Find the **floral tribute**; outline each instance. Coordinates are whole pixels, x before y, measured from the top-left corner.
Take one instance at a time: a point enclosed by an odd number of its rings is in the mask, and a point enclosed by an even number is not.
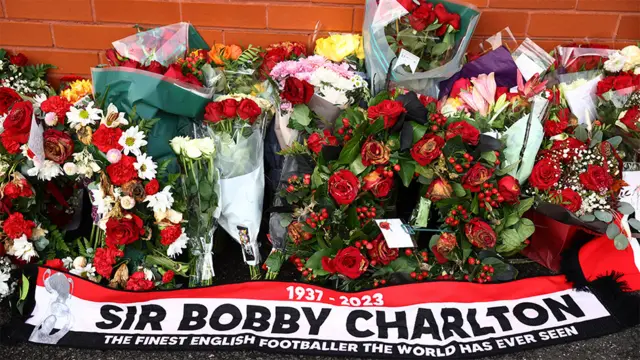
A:
[[[50,64],[29,64],[29,59],[24,54],[20,53],[12,55],[0,47],[0,87],[10,88],[19,93],[28,96],[46,96],[54,93],[51,86],[47,81],[47,71],[56,67]],[[0,110],[0,116],[4,113]]]

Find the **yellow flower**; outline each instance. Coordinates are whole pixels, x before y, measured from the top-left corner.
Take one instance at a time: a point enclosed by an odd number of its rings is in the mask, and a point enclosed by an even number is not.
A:
[[[65,98],[72,103],[75,103],[83,97],[89,94],[92,94],[93,90],[92,84],[90,80],[78,80],[71,83],[68,88],[62,91],[60,95]]]
[[[355,34],[338,34],[319,39],[316,42],[315,54],[323,56],[332,61],[337,62],[343,61],[345,57],[355,54],[361,59],[364,58],[364,53],[362,43],[362,36]]]

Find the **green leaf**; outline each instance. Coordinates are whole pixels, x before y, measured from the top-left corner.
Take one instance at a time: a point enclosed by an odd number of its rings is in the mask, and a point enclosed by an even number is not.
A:
[[[402,160],[400,161],[401,169],[399,175],[405,187],[409,187],[415,173],[415,163],[412,161],[408,161]]]
[[[372,124],[368,126],[366,131],[366,135],[372,135],[376,134],[380,132],[384,129],[384,119],[380,118],[379,118]]]
[[[585,126],[581,125],[577,127],[576,127],[574,131],[574,136],[575,134],[576,138],[582,142],[586,142],[588,139],[588,132]]]
[[[320,172],[321,171],[319,167],[315,167],[311,177],[312,189],[315,189],[321,186],[324,182],[324,180]]]
[[[603,135],[602,131],[597,131],[591,140],[589,147],[592,148],[602,142]]]
[[[520,160],[519,160],[515,162],[514,163],[499,169],[494,173],[498,176],[503,176],[508,174],[517,169],[520,163]]]
[[[611,239],[615,239],[616,236],[620,234],[620,228],[614,223],[610,223],[607,227],[606,232],[607,236]]]
[[[427,130],[427,127],[423,125],[419,124],[415,122],[411,122],[411,123],[413,130],[413,143],[417,143],[423,137]]]
[[[466,191],[463,186],[459,183],[452,183],[452,188],[454,192],[457,197],[463,197],[467,195]]]
[[[415,172],[426,178],[430,180],[433,179],[434,175],[434,170],[431,168],[419,165],[416,165],[415,168]]]
[[[519,223],[515,227],[521,240],[521,244],[523,242],[533,234],[535,230],[535,226],[531,220],[524,218],[522,218]]]
[[[309,259],[305,264],[305,267],[314,269],[322,269],[321,259],[326,256],[331,256],[334,252],[335,251],[331,248],[327,248],[315,252]]]
[[[472,247],[469,241],[463,241],[461,242],[461,246],[463,253],[463,261],[465,261],[466,263],[467,258],[471,255],[472,251]]]
[[[291,118],[293,120],[297,123],[303,126],[307,126],[310,124],[311,120],[310,114],[310,110],[308,106],[304,104],[299,104],[294,106]]]
[[[484,152],[481,154],[481,158],[485,160],[490,164],[494,164],[496,162],[497,158],[494,151],[486,151],[488,152]]]
[[[595,221],[595,216],[592,214],[585,214],[581,216],[580,215],[580,219],[586,222],[590,222]]]
[[[360,147],[360,138],[355,138],[355,137],[349,141],[342,150],[338,160],[338,164],[350,164],[357,158],[360,153],[361,148]]]
[[[618,235],[613,239],[615,247],[619,250],[623,250],[626,249],[629,244],[628,238],[622,233]]]
[[[521,246],[524,239],[520,235],[515,229],[508,229],[499,234],[499,243],[496,248],[496,252],[503,254],[507,254],[518,250]]]
[[[629,218],[628,221],[629,225],[630,225],[637,230],[639,230],[640,232],[640,221],[635,218]]]
[[[365,171],[367,167],[362,163],[362,160],[361,155],[358,155],[356,159],[350,164],[350,169],[356,176],[360,174]]]
[[[491,256],[483,259],[482,260],[482,264],[485,265],[494,265],[503,264],[503,261],[500,259],[496,257]]]
[[[390,94],[385,90],[386,91],[382,91],[379,93],[369,101],[369,107],[377,105],[382,102],[382,101],[390,98]]]
[[[433,48],[432,47],[431,54],[434,56],[438,56],[443,54],[448,51],[451,47],[451,45],[447,43],[444,42],[436,44]]]
[[[610,138],[605,141],[609,142],[614,148],[616,148],[620,145],[622,141],[622,137],[618,136],[617,136]]]
[[[338,236],[337,236],[333,238],[331,242],[331,248],[337,252],[339,250],[343,248],[345,244],[344,243],[342,239]]]
[[[526,211],[528,211],[532,206],[534,202],[534,198],[532,197],[530,198],[523,199],[515,206],[515,210],[519,217],[522,217]]]
[[[28,294],[29,288],[29,281],[27,277],[23,274],[21,278],[22,282],[20,290],[20,300],[22,301],[26,300]]]
[[[623,214],[627,215],[631,214],[635,212],[635,210],[631,204],[624,202],[620,202],[619,204],[618,211],[622,213]]]
[[[441,24],[436,22],[426,27],[423,31],[428,32],[433,31],[441,27],[443,25]]]
[[[520,218],[517,213],[512,213],[514,214],[511,214],[505,218],[505,225],[503,225],[507,228],[512,226],[518,223],[520,219]]]
[[[611,213],[604,211],[596,210],[594,213],[594,214],[597,219],[606,223],[610,223],[613,219],[613,217]]]

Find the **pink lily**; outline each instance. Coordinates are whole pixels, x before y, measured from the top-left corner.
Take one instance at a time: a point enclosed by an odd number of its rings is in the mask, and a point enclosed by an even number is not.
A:
[[[487,116],[492,106],[495,102],[496,84],[495,79],[495,75],[493,72],[488,75],[484,74],[479,75],[477,78],[472,78],[471,81],[474,86],[471,92],[465,90],[461,90],[460,97],[468,107],[484,116]]]
[[[517,77],[518,91],[521,96],[528,100],[532,98],[536,95],[546,90],[546,85],[549,80],[540,81],[540,77],[538,73],[537,73],[530,79],[525,83],[523,83],[523,77],[518,68],[517,73]]]

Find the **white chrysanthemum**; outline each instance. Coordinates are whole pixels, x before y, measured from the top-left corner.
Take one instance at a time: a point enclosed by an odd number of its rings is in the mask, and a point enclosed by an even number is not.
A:
[[[171,186],[167,186],[161,191],[160,191],[154,195],[148,195],[144,201],[148,202],[148,207],[153,209],[154,213],[157,212],[165,212],[170,209],[173,204],[174,200],[171,193]]]
[[[185,230],[186,229],[182,228],[182,233],[173,243],[169,245],[167,251],[167,255],[172,258],[173,258],[178,255],[182,254],[182,249],[185,249],[187,246],[188,238],[186,234],[185,235]]]
[[[71,269],[69,272],[72,274],[85,278],[91,278],[95,277],[95,274],[96,270],[92,263],[87,263],[85,267]]]
[[[64,173],[60,165],[50,160],[46,160],[40,164],[34,160],[34,167],[26,171],[29,176],[36,176],[40,180],[49,181],[54,178]]]
[[[189,139],[188,137],[180,136],[176,137],[174,137],[170,142],[170,144],[173,150],[176,154],[181,154],[184,147],[184,146]]]
[[[71,269],[73,265],[73,259],[71,257],[67,257],[63,259],[62,260],[63,264],[66,269]]]
[[[136,204],[135,199],[129,196],[125,196],[120,198],[120,203],[123,208],[123,209],[128,210],[132,209],[135,205]]]
[[[18,238],[13,240],[13,244],[7,252],[8,254],[16,257],[24,261],[29,262],[32,257],[39,257],[32,243],[28,241],[26,235],[23,234],[22,236]]]
[[[94,173],[98,173],[101,169],[93,157],[91,153],[90,154],[86,148],[81,152],[77,153],[73,153],[74,161],[77,167],[77,173],[83,175],[87,177],[92,177]]]
[[[136,162],[133,164],[135,169],[138,171],[138,176],[142,179],[150,180],[155,178],[156,174],[157,164],[153,161],[152,157],[151,157],[146,154],[136,156]]]
[[[110,128],[115,128],[121,125],[128,125],[128,121],[125,117],[125,113],[119,111],[117,107],[113,104],[109,104],[106,115],[102,117],[101,123]]]
[[[128,128],[121,136],[118,143],[123,147],[123,151],[126,156],[130,153],[136,155],[140,155],[141,153],[140,147],[147,145],[147,142],[144,138],[144,133],[139,130],[138,126],[133,126],[135,127]]]
[[[604,66],[605,70],[609,72],[616,73],[622,70],[627,60],[626,56],[619,52],[615,52],[610,55],[608,60],[604,62]]]
[[[89,102],[87,106],[83,109],[79,109],[75,107],[71,107],[69,112],[67,112],[68,123],[70,127],[93,125],[97,121],[101,120],[102,111],[101,109],[93,108],[93,102]]]
[[[0,299],[9,295],[10,291],[9,280],[10,282],[10,276],[9,272],[5,272],[1,270],[0,271]]]
[[[105,215],[110,212],[113,207],[114,203],[114,199],[110,196],[105,196],[104,192],[99,188],[95,189],[90,189],[91,193],[92,203],[97,209],[97,215]]]

